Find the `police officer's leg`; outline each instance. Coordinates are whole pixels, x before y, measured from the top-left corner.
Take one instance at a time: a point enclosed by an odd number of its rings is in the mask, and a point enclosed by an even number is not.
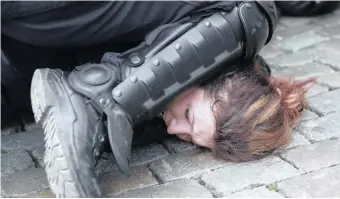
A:
[[[171,31],[162,31],[164,27],[154,30],[139,47],[122,54],[109,53],[105,55],[101,64],[89,64],[78,67],[70,73],[59,70],[41,69],[35,72],[32,83],[32,103],[36,120],[43,124],[46,133],[47,141],[48,166],[47,171],[48,175],[53,181],[52,189],[55,193],[64,194],[67,190],[70,195],[91,196],[97,196],[101,195],[92,166],[93,160],[99,158],[106,143],[110,145],[117,163],[122,172],[129,175],[129,163],[133,126],[155,116],[177,95],[188,87],[206,80],[221,71],[231,69],[225,67],[240,59],[252,59],[269,40],[275,27],[276,20],[275,5],[271,2],[250,2],[240,4],[229,12],[204,12],[188,21],[164,28]],[[62,183],[73,182],[67,184],[66,190],[62,190]]]

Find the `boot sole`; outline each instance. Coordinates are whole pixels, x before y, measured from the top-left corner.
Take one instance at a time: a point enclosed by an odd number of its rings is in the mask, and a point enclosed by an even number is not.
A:
[[[31,100],[34,116],[36,123],[41,124],[44,130],[45,140],[45,154],[44,156],[45,168],[49,184],[52,191],[57,197],[77,198],[82,197],[102,197],[98,186],[92,186],[98,182],[93,178],[88,180],[88,185],[79,184],[79,169],[71,167],[72,156],[72,153],[76,153],[74,147],[64,144],[68,142],[74,143],[73,140],[76,139],[74,135],[74,124],[77,120],[77,118],[71,103],[69,94],[66,91],[67,87],[63,84],[62,77],[63,72],[61,70],[39,69],[34,72],[31,87]],[[92,187],[92,190],[85,190],[89,187]],[[74,166],[76,162],[72,162]]]

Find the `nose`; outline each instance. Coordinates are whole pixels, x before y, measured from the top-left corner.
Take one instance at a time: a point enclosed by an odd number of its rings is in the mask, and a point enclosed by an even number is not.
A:
[[[172,119],[169,125],[168,126],[167,130],[169,134],[190,134],[191,130],[191,125],[186,122],[182,120],[180,120]]]

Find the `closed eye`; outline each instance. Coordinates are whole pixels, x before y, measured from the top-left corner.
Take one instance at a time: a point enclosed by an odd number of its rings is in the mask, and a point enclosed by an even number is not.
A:
[[[189,109],[186,109],[185,113],[185,117],[188,121],[189,119]]]

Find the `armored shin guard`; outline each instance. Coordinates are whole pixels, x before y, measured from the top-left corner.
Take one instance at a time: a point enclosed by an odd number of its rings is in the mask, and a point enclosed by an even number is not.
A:
[[[235,70],[234,66],[239,61],[252,60],[265,44],[269,42],[274,31],[277,18],[274,2],[242,2],[229,13],[217,11],[212,12],[199,19],[177,25],[162,38],[158,37],[149,45],[142,45],[119,56],[108,52],[103,59],[103,64],[97,65],[87,65],[79,68],[69,75],[69,82],[73,89],[89,98],[91,103],[101,112],[106,114],[107,118],[109,138],[113,153],[119,167],[125,174],[129,174],[129,163],[131,140],[134,126],[157,115],[180,93],[191,86],[198,85],[215,76],[225,71]],[[130,70],[129,75],[124,75],[126,70]],[[114,72],[118,68],[118,73]]]
[[[176,96],[184,90],[191,86],[197,85],[226,70],[233,70],[233,65],[238,61],[242,60],[253,59],[266,43],[268,43],[274,30],[276,22],[275,3],[263,2],[259,3],[255,2],[248,2],[241,4],[230,13],[216,12],[210,16],[205,18],[196,24],[191,23],[185,24],[178,28],[183,30],[169,35],[169,42],[162,43],[152,49],[144,55],[145,62],[133,73],[126,79],[112,90],[112,95],[116,103],[120,104],[132,119],[133,124],[138,124],[146,119],[150,119],[162,111],[167,104]]]

